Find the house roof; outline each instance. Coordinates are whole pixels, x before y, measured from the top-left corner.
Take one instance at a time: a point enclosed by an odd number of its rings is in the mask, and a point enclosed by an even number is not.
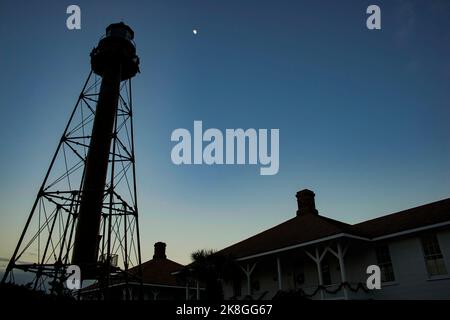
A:
[[[436,224],[448,221],[450,222],[450,198],[435,202],[381,217],[353,225],[348,224],[316,214],[307,213],[300,214],[295,217],[269,229],[219,251],[220,254],[231,255],[237,258],[245,257],[305,243],[327,237],[344,233],[350,235],[362,237],[369,239]]]
[[[269,251],[302,243],[311,241],[325,237],[350,231],[351,225],[315,214],[299,215],[278,225],[235,244],[220,251],[220,254],[231,254],[237,258],[251,255],[266,251]]]
[[[370,238],[374,238],[388,235],[419,228],[444,222],[450,221],[450,198],[446,199],[405,210],[366,221],[353,225],[352,229]]]
[[[154,258],[142,264],[142,277],[144,283],[174,286],[178,285],[175,276],[171,274],[183,268],[183,265],[166,258]],[[130,268],[130,272],[137,272],[137,268],[139,267],[135,267],[131,269]]]
[[[142,278],[144,284],[148,284],[170,286],[180,286],[177,282],[176,276],[171,273],[181,270],[184,266],[167,258],[166,253],[166,244],[162,242],[158,242],[153,246],[155,247],[153,259],[147,261],[141,264]],[[127,271],[131,274],[139,275],[139,266],[134,266]],[[98,288],[98,283],[93,284],[83,289],[87,292]],[[124,284],[123,279],[120,278],[113,281],[114,284]]]

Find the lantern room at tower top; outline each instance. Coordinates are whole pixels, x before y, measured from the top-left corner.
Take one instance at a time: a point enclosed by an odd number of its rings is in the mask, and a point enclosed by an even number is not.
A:
[[[121,65],[121,81],[134,77],[139,70],[139,58],[136,54],[136,48],[133,41],[134,37],[134,31],[127,25],[122,22],[111,24],[106,28],[106,34],[99,42],[97,47],[93,49],[90,55],[91,57],[91,66],[93,71],[98,75],[103,77],[105,71],[113,65]]]

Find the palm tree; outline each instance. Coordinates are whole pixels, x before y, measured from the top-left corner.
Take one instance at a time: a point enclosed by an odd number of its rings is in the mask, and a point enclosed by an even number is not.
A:
[[[192,253],[191,257],[193,261],[191,265],[188,266],[190,275],[205,285],[205,291],[206,299],[212,301],[224,300],[222,282],[227,283],[234,280],[240,276],[239,269],[233,257],[223,255],[211,249],[202,249]]]

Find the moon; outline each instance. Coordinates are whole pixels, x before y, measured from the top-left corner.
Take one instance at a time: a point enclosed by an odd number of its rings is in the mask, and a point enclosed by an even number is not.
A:
[[[197,29],[194,28],[192,31],[194,35],[197,35],[198,32]]]

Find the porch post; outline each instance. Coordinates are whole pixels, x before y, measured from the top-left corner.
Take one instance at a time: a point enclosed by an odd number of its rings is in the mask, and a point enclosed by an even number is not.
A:
[[[341,279],[342,283],[343,283],[347,282],[345,266],[344,259],[344,257],[348,248],[349,247],[342,249],[341,243],[339,241],[337,244],[337,252],[336,252],[330,248],[330,252],[337,258],[338,258],[340,270]],[[343,291],[345,300],[348,300],[348,291],[347,287],[344,286]]]
[[[344,259],[344,254],[346,254],[342,251],[341,244],[338,242],[337,246],[338,252],[339,266],[340,264],[341,279],[343,283],[347,282],[345,266]],[[348,287],[344,286],[344,296],[345,300],[348,300],[348,293],[347,288]]]
[[[277,265],[277,269],[278,285],[278,290],[282,290],[282,279],[281,264],[280,259],[278,256],[276,259]]]
[[[197,279],[196,284],[196,297],[197,301],[200,300],[200,291],[199,286],[199,282]]]
[[[323,279],[322,275],[321,262],[325,255],[328,249],[328,248],[325,249],[322,254],[319,254],[319,252],[318,247],[315,247],[315,256],[311,255],[308,251],[305,250],[305,253],[316,263],[318,274],[319,286],[323,286]],[[324,300],[324,294],[323,290],[320,290],[320,294],[321,300]]]
[[[315,250],[316,264],[318,272],[319,284],[321,286],[323,286],[323,279],[321,265],[321,261],[318,249],[316,246]],[[322,288],[320,291],[321,300],[324,300],[324,293]]]
[[[185,299],[188,300],[189,300],[189,284],[187,280],[186,282],[185,295]]]
[[[256,265],[256,263],[254,263],[250,269],[250,264],[247,264],[245,270],[241,265],[240,267],[243,271],[245,274],[247,278],[247,292],[250,297],[251,295],[251,274],[253,271]]]

